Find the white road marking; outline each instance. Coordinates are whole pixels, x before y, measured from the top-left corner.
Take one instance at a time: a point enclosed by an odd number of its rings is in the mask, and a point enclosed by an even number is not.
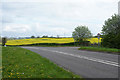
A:
[[[110,65],[120,67],[120,65],[116,62],[105,60],[95,58],[91,57],[82,56],[80,55],[72,54],[64,52],[52,50],[44,49],[32,47],[28,47],[30,48],[37,49],[41,49],[41,50],[53,52],[62,54],[71,56],[84,59],[91,61],[93,61],[101,63]]]

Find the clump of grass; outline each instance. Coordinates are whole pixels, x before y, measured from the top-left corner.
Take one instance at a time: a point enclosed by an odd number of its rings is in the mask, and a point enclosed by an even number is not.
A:
[[[87,50],[94,51],[107,52],[111,52],[120,53],[120,50],[119,49],[111,48],[98,47],[80,47],[79,50]]]
[[[80,76],[76,75],[71,72],[69,72],[63,69],[52,62],[48,60],[47,59],[42,57],[38,54],[28,50],[18,47],[3,47],[2,50],[3,54],[2,52],[2,77],[5,78],[80,78]]]

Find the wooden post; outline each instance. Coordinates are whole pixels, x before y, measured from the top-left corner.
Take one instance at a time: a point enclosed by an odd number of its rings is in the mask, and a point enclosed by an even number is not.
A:
[[[7,38],[3,37],[5,38],[2,38],[2,46],[5,46],[6,41],[7,43]]]

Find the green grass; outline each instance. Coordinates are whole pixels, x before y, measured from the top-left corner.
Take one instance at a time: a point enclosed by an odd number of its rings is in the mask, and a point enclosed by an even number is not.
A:
[[[34,46],[37,47],[35,46],[42,47],[81,47],[78,45],[32,45],[30,46]]]
[[[73,74],[73,73],[66,70],[65,70],[52,62],[47,59],[42,57],[38,54],[28,50],[18,47],[3,47],[2,50],[3,51],[2,54],[2,77],[5,78],[80,78],[80,76]]]
[[[96,51],[105,52],[109,52],[120,53],[120,50],[119,49],[111,48],[98,47],[80,47],[79,50],[85,50]]]

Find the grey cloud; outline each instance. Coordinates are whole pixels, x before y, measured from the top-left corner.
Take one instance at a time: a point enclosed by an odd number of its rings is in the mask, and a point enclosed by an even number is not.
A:
[[[2,24],[8,23],[12,23],[14,21],[10,18],[3,17],[1,21],[0,22],[2,22]]]
[[[44,30],[43,31],[42,34],[50,34],[47,30],[45,33],[44,29],[49,28],[51,29],[56,28],[63,28],[67,29],[71,31],[77,26],[80,25],[84,25],[88,26],[93,33],[95,34],[101,30],[102,24],[104,21],[117,11],[117,3],[112,0],[108,1],[108,0],[72,0],[58,0],[58,2],[53,0],[51,2],[47,0],[43,0],[44,1],[42,2],[22,2],[4,2],[3,5],[2,9],[3,13],[3,23],[14,23],[18,24],[18,23],[22,24],[26,24],[31,26],[31,24],[38,23],[40,23],[42,27],[38,29],[38,34],[40,29]],[[33,24],[32,31],[33,33],[36,32],[34,29],[35,28]],[[96,27],[96,30],[93,29]],[[43,1],[41,0],[39,0],[39,1]],[[69,32],[68,34],[70,34]],[[52,32],[51,33],[52,35]]]

